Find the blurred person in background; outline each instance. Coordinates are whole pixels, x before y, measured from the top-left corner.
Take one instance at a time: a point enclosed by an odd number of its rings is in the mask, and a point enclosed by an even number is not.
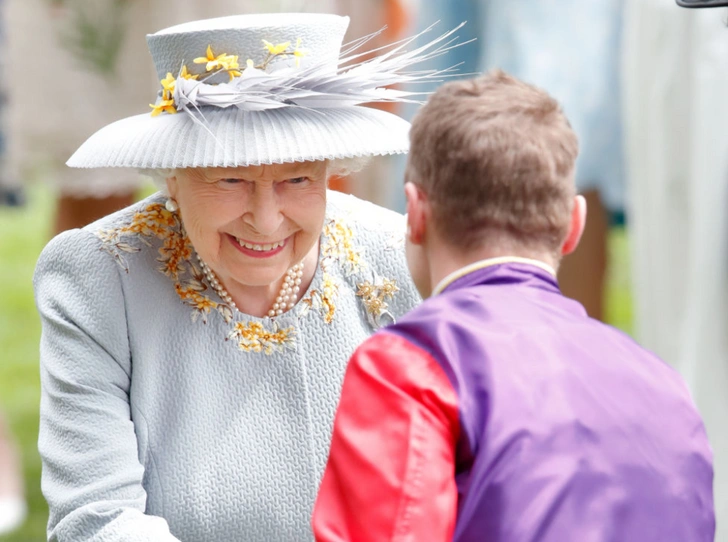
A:
[[[591,317],[604,320],[604,291],[607,266],[607,237],[611,216],[620,216],[624,209],[624,176],[620,114],[619,72],[622,0],[494,0],[480,0],[480,23],[481,69],[501,68],[512,75],[546,90],[561,103],[579,138],[580,148],[576,177],[578,190],[587,200],[589,213],[582,243],[575,253],[564,259],[559,274],[559,283],[564,294],[581,302]]]
[[[728,119],[728,34],[725,9],[680,9],[674,3],[661,0],[629,0],[625,5],[624,80],[626,142],[629,183],[630,235],[636,334],[641,343],[677,368],[685,376],[705,421],[715,458],[715,499],[718,542],[728,542],[728,332]],[[714,3],[696,0],[696,6]]]

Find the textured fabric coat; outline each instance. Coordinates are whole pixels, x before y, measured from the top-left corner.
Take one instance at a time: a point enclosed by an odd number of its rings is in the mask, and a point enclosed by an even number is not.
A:
[[[318,268],[312,283],[293,310],[276,319],[248,317],[223,303],[206,282],[177,216],[166,210],[159,194],[83,229],[67,232],[54,239],[42,253],[35,275],[36,298],[43,325],[41,352],[42,401],[39,445],[43,463],[42,488],[50,506],[49,539],[60,542],[106,541],[110,542],[303,541],[311,539],[310,520],[314,499],[327,456],[331,425],[346,362],[356,346],[376,330],[420,301],[407,273],[403,248],[404,221],[400,215],[342,194],[329,193]]]

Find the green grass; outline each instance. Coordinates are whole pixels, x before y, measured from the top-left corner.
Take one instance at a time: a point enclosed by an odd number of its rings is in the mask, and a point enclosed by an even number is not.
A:
[[[35,262],[42,248],[48,240],[52,218],[52,195],[46,190],[35,188],[29,195],[29,204],[23,209],[0,208],[0,309],[0,406],[21,451],[29,510],[29,516],[24,526],[17,532],[5,537],[0,537],[3,542],[40,542],[46,540],[45,531],[47,516],[47,507],[40,490],[40,460],[37,450],[39,396],[38,351],[40,324],[33,302],[32,277]]]
[[[615,326],[630,334],[633,330],[633,318],[629,271],[630,267],[628,241],[627,234],[624,227],[619,227],[611,230],[608,245],[610,267],[608,271],[605,302],[605,320]]]
[[[47,507],[40,491],[40,460],[37,449],[39,390],[38,364],[39,322],[34,306],[31,280],[35,262],[42,248],[49,239],[53,212],[52,195],[39,185],[31,191],[28,205],[22,209],[11,209],[0,207],[0,318],[0,406],[20,447],[23,461],[26,489],[30,512],[25,524],[17,533],[0,538],[0,542],[44,542],[47,516]],[[631,329],[631,300],[629,292],[627,238],[623,229],[614,229],[610,237],[610,252],[613,264],[609,277],[606,308],[608,320],[629,333]]]

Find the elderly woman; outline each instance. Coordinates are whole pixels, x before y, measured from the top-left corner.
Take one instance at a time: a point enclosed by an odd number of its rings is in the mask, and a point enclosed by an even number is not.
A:
[[[132,167],[151,171],[164,180],[165,191],[82,229],[64,233],[50,243],[39,260],[35,280],[37,303],[43,320],[40,452],[43,460],[43,491],[50,505],[49,539],[60,541],[309,541],[310,514],[327,455],[332,419],[347,358],[363,339],[415,305],[419,299],[406,273],[402,216],[348,196],[327,192],[327,178],[355,168],[364,156],[406,152],[408,124],[394,115],[355,104],[400,98],[402,94],[377,87],[428,74],[402,71],[426,52],[395,51],[389,58],[361,63],[349,71],[339,69],[339,48],[349,20],[335,15],[242,16],[191,23],[160,32],[147,38],[163,86],[152,112],[113,123],[90,138],[68,162],[75,167]]]

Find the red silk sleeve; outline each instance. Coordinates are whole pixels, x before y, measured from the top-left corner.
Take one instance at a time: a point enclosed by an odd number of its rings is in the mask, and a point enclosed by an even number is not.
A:
[[[457,493],[455,482],[455,449],[459,431],[459,418],[456,394],[443,370],[429,354],[400,337],[386,332],[373,336],[356,351],[349,363],[335,420],[330,455],[314,510],[313,529],[317,542],[338,542],[417,541],[438,542],[452,539],[456,519]]]

